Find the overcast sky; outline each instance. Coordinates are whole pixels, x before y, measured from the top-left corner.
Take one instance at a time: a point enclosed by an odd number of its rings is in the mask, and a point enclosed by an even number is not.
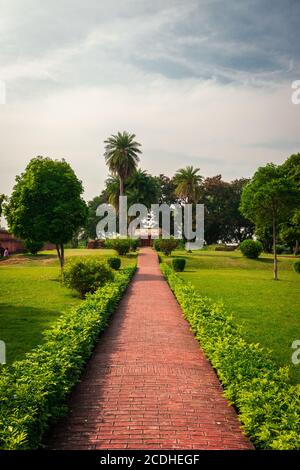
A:
[[[10,194],[16,175],[24,169],[29,159],[37,155],[68,160],[85,186],[85,197],[89,199],[100,193],[107,174],[103,156],[103,139],[119,130],[134,132],[144,148],[140,167],[156,174],[163,173],[172,176],[176,170],[189,164],[199,167],[204,177],[221,173],[226,180],[251,176],[257,167],[268,162],[281,162],[292,153],[300,150],[300,106],[291,103],[291,83],[300,78],[300,0],[294,0],[150,0],[0,0],[0,79],[6,83],[6,104],[0,105],[0,193]]]

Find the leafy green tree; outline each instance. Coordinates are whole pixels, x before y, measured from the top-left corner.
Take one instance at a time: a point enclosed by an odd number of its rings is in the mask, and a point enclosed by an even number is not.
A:
[[[217,175],[205,179],[202,185],[202,198],[205,208],[205,239],[208,244],[217,243],[218,241],[227,242],[242,242],[244,239],[251,238],[253,231],[253,223],[248,220],[240,213],[239,208],[243,188],[249,180],[243,179],[238,179],[231,182],[224,182],[221,175]]]
[[[125,180],[135,172],[139,159],[139,154],[142,153],[140,149],[141,144],[134,140],[136,136],[125,131],[122,133],[118,132],[117,135],[110,136],[105,142],[105,151],[104,156],[110,172],[115,176],[118,176],[119,180],[119,194],[124,196],[124,188]]]
[[[106,191],[103,191],[100,196],[98,196],[94,197],[91,201],[89,201],[87,205],[88,209],[88,213],[86,222],[82,235],[82,239],[86,241],[90,239],[94,240],[96,237],[96,227],[99,220],[99,218],[96,214],[96,211],[99,205],[103,203],[107,202],[107,196],[105,192]]]
[[[260,167],[256,172],[253,178],[245,187],[242,194],[240,209],[243,215],[252,221],[256,226],[263,227],[267,227],[272,226],[273,247],[274,259],[274,279],[278,280],[278,263],[276,246],[279,228],[279,225],[287,220],[299,201],[299,191],[295,183],[287,177],[282,167],[272,164],[268,164],[264,167]]]
[[[159,204],[163,204],[164,203],[169,205],[174,204],[178,202],[178,198],[175,193],[176,186],[175,185],[173,179],[172,179],[167,176],[163,174],[158,175],[160,176],[155,177],[157,183],[160,190],[159,197]]]
[[[245,240],[251,238],[254,232],[254,225],[252,222],[242,215],[239,209],[243,189],[250,179],[240,178],[228,183],[227,194],[228,195],[227,199],[223,201],[224,206],[225,217],[224,230],[221,239],[226,242],[235,242],[240,243]]]
[[[173,179],[173,182],[175,186],[175,194],[180,198],[186,203],[196,203],[199,199],[202,180],[203,180],[202,176],[197,173],[201,170],[199,168],[195,168],[192,166],[187,166],[186,168],[180,169],[177,171]]]
[[[4,194],[0,194],[0,217],[2,216],[3,204],[6,200],[7,199],[5,195]]]
[[[5,215],[11,231],[16,235],[24,239],[48,241],[56,245],[57,251],[62,271],[64,266],[64,244],[69,241],[77,230],[85,224],[87,213],[87,207],[81,196],[83,192],[82,183],[77,178],[69,164],[64,160],[54,160],[39,156],[31,160],[22,174],[16,177],[16,183],[8,203],[5,207]]]
[[[159,197],[159,188],[157,180],[153,176],[149,175],[145,170],[138,169],[126,180],[125,185],[125,192],[128,197],[128,204],[129,206],[135,203],[143,204],[149,209],[152,204],[158,203]]]
[[[300,250],[299,246],[300,240],[300,209],[298,204],[298,206],[291,215],[291,216],[288,222],[281,227],[280,236],[283,241],[291,246],[295,255],[299,254]],[[282,167],[287,176],[292,179],[300,190],[300,153],[290,156],[284,163]]]

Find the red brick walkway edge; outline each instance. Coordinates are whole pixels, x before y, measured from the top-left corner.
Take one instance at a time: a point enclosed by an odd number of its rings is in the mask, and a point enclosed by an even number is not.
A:
[[[101,337],[82,379],[72,394],[69,402],[70,414],[53,430],[47,448],[59,449],[253,449],[252,445],[242,432],[235,411],[224,398],[219,380],[198,344],[182,314],[181,310],[159,269],[156,253],[149,248],[141,248],[138,260],[138,270],[112,318],[109,326]]]

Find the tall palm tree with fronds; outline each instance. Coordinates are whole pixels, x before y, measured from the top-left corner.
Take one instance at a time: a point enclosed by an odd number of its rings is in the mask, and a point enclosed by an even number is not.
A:
[[[138,163],[140,159],[138,155],[142,153],[140,149],[141,144],[135,141],[135,134],[131,134],[125,131],[123,133],[119,132],[115,135],[111,135],[105,142],[105,160],[111,173],[119,178],[119,192],[121,196],[124,195],[124,186],[125,180],[135,172]]]
[[[197,173],[201,170],[199,168],[195,168],[192,166],[187,166],[186,168],[180,169],[177,171],[173,179],[175,186],[175,191],[176,195],[182,199],[187,203],[196,203],[199,198],[200,194],[200,186],[203,180],[202,176]]]

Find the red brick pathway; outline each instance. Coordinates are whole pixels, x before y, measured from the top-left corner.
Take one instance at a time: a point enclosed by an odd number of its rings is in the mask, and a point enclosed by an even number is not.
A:
[[[241,432],[235,411],[224,399],[219,381],[192,334],[172,293],[160,272],[156,254],[149,248],[142,248],[138,260],[139,269],[112,319],[110,325],[101,337],[81,382],[74,390],[69,403],[71,409],[67,418],[53,430],[48,447],[55,449],[230,449],[250,449],[251,445]]]

